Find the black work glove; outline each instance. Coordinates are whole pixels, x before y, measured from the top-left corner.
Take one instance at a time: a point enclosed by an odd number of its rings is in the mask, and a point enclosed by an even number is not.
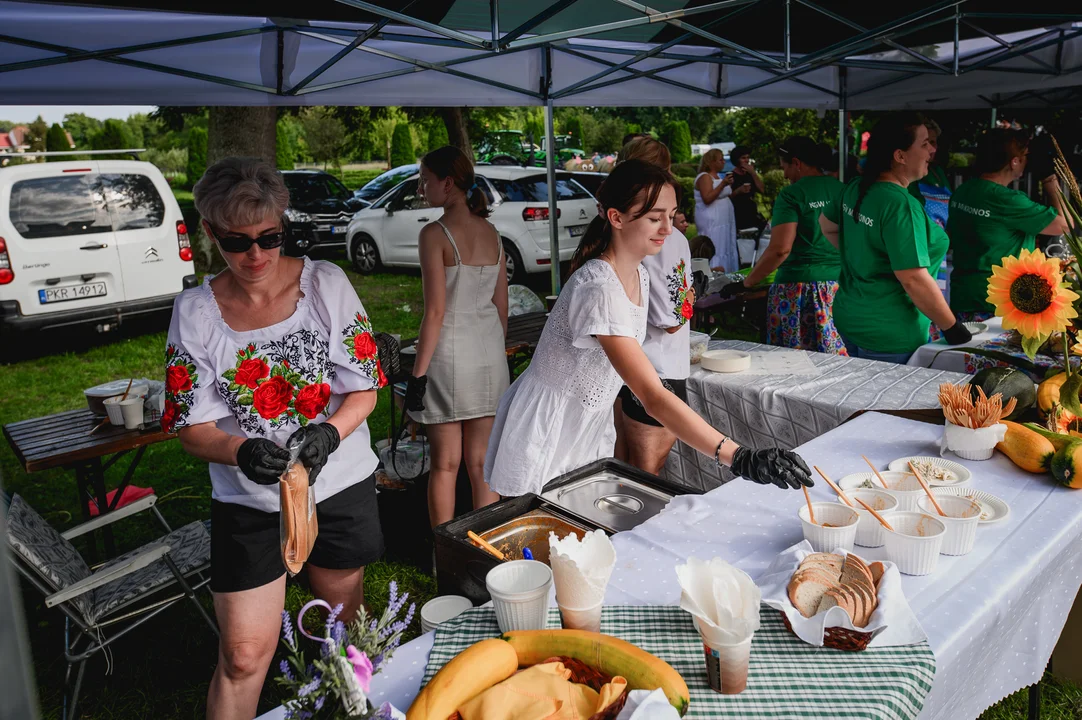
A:
[[[261,438],[250,438],[242,443],[237,452],[237,465],[249,480],[262,485],[270,485],[278,482],[281,475],[285,472],[290,455],[288,451],[269,440]]]
[[[309,486],[313,486],[318,475],[332,453],[339,447],[341,439],[337,427],[327,422],[321,423],[310,423],[294,432],[287,441],[287,447],[293,447],[295,443],[300,442],[298,459],[308,471]]]
[[[814,485],[809,468],[800,456],[792,451],[775,448],[752,450],[742,447],[736,450],[731,467],[733,473],[759,484],[773,484],[784,489],[788,488],[795,489],[805,486],[810,487]]]
[[[743,282],[734,282],[726,285],[721,289],[719,294],[722,299],[727,299],[739,294],[747,292],[751,290],[751,288],[746,287]]]
[[[948,328],[941,328],[942,335],[948,345],[958,345],[968,343],[972,338],[972,333],[965,327],[964,323],[956,318],[955,324]]]
[[[426,409],[423,400],[427,387],[427,374],[419,377],[410,377],[407,382],[405,397],[405,406],[408,411],[422,411]]]

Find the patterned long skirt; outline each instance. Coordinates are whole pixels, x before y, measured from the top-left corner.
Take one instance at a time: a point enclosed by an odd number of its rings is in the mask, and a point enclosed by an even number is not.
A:
[[[832,303],[840,285],[835,281],[773,284],[768,291],[767,319],[768,325],[767,334],[768,344],[831,354],[848,355],[845,345],[833,322]]]

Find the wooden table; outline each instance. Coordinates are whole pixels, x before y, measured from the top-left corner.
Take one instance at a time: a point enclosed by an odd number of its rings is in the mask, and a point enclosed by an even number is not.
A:
[[[3,427],[4,436],[28,474],[58,467],[74,470],[83,518],[90,519],[90,499],[94,499],[100,513],[114,510],[124,490],[130,482],[147,446],[173,438],[156,426],[144,431],[106,425],[96,432],[90,433],[102,421],[86,408],[8,424]],[[107,501],[104,472],[133,449],[135,453],[111,502]],[[106,528],[104,536],[107,552],[112,556],[115,552],[111,532]],[[113,456],[103,462],[106,455]]]

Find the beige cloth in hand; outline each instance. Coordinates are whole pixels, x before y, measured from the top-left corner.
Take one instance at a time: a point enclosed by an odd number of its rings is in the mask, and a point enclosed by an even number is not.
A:
[[[623,693],[627,684],[626,678],[616,677],[603,687],[600,693],[585,685],[574,683],[569,680],[571,673],[561,662],[551,662],[527,668],[476,696],[458,709],[463,720],[586,720],[607,707]]]

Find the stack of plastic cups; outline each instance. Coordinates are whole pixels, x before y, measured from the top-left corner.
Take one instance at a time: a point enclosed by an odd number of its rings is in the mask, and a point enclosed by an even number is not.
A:
[[[516,630],[545,630],[550,592],[553,581],[552,571],[543,563],[531,560],[520,560],[502,563],[491,569],[486,577],[486,586],[491,597],[501,633]]]
[[[611,542],[602,530],[596,530],[587,534],[581,542],[572,534],[559,541],[554,534],[550,534],[550,562],[556,588],[556,601],[561,612],[562,628],[600,632],[601,613],[605,592],[615,564],[616,556]]]
[[[747,638],[734,644],[722,633],[714,634],[700,622],[698,618],[694,618],[694,623],[703,643],[706,660],[708,683],[713,690],[722,694],[739,694],[746,688],[749,669],[750,650],[754,634],[749,634]]]

